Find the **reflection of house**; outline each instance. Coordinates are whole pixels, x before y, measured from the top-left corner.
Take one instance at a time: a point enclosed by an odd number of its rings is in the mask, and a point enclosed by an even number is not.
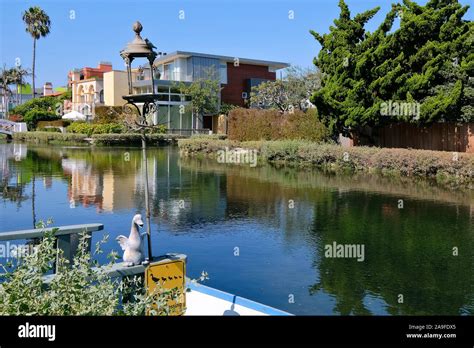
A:
[[[26,157],[27,153],[27,147],[25,144],[15,143],[10,143],[4,144],[0,147],[0,180],[7,178],[10,174],[10,167],[9,162],[12,158],[16,161],[20,161]]]
[[[65,174],[71,175],[71,181],[68,192],[68,198],[72,205],[76,202],[81,202],[84,207],[92,205],[96,206],[100,209],[102,209],[102,204],[103,200],[102,193],[102,181],[100,175],[92,173],[92,170],[85,160],[63,159],[62,162],[62,167]]]
[[[102,207],[104,211],[110,212],[125,209],[133,209],[134,205],[134,198],[135,174],[126,176],[120,175],[116,175],[112,172],[107,172],[103,174]]]
[[[93,115],[93,106],[103,105],[104,101],[103,74],[106,72],[112,71],[112,64],[107,62],[100,62],[97,68],[86,67],[79,69],[75,69],[69,72],[68,79],[68,85],[72,90],[72,109],[87,115]]]
[[[135,179],[135,174],[126,176],[114,174],[112,171],[108,172],[95,172],[92,168],[91,164],[88,164],[85,160],[64,158],[62,161],[62,166],[64,173],[70,175],[71,179],[68,192],[68,198],[72,205],[79,201],[85,207],[92,206],[96,206],[98,210],[111,212],[123,209],[131,209],[134,207]]]

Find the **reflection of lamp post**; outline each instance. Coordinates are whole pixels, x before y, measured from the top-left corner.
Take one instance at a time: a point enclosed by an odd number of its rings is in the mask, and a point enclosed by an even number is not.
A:
[[[141,133],[142,151],[144,169],[145,199],[147,228],[148,262],[153,260],[151,245],[150,214],[149,199],[147,158],[146,149],[146,138],[145,134],[146,130],[154,127],[153,123],[149,122],[148,118],[155,113],[156,109],[155,101],[157,100],[155,93],[155,84],[154,80],[156,75],[153,72],[153,64],[158,54],[152,49],[156,47],[147,39],[142,39],[140,33],[143,28],[140,22],[136,21],[133,26],[135,37],[120,53],[125,62],[127,67],[128,89],[129,94],[123,97],[127,102],[123,108],[125,115],[125,121],[128,128]],[[142,94],[133,94],[131,63],[136,58],[146,58],[150,64],[152,93]],[[140,108],[137,104],[143,104]]]

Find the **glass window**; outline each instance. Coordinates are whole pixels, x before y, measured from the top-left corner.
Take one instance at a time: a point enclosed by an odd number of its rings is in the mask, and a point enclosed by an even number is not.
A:
[[[159,105],[158,107],[158,111],[157,124],[162,124],[169,128],[168,121],[168,106],[166,105]]]
[[[180,127],[180,112],[179,105],[173,105],[171,106],[170,107],[170,126],[169,128],[175,129],[179,129]]]
[[[189,108],[185,108],[184,111],[184,112],[181,116],[181,121],[182,123],[181,128],[184,129],[190,129],[192,128],[192,124],[191,113],[188,109]]]
[[[220,73],[220,83],[223,84],[227,84],[227,64],[225,63],[220,63],[219,71]]]

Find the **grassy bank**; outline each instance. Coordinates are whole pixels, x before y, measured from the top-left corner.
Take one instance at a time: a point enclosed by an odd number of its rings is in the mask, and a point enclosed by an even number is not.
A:
[[[14,141],[35,143],[38,144],[69,144],[78,145],[115,146],[137,146],[141,145],[141,138],[140,134],[94,134],[89,137],[85,134],[67,133],[43,132],[38,131],[36,132],[26,132],[16,133],[12,136]],[[157,134],[151,134],[147,136],[148,145],[155,146],[172,143],[176,143],[178,139],[185,137],[179,135]]]
[[[201,138],[191,138],[178,141],[181,154],[185,156],[201,156],[214,157],[218,155],[218,150],[229,149],[239,147],[258,150],[259,160],[277,164],[284,164],[296,166],[318,167],[333,171],[345,171],[379,173],[385,175],[395,175],[433,179],[441,184],[451,186],[466,186],[472,188],[474,183],[474,155],[470,154],[435,151],[365,147],[344,148],[338,145],[316,143],[300,141],[276,141],[242,142]]]

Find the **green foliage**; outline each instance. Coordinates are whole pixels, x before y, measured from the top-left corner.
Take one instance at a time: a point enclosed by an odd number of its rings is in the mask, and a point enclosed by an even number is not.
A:
[[[239,107],[237,106],[232,104],[222,103],[220,107],[219,113],[222,114],[227,115],[233,110]]]
[[[436,1],[429,1],[423,7],[409,0],[393,6],[375,32],[367,32],[364,28],[365,23],[379,11],[378,7],[352,17],[345,2],[340,0],[339,5],[341,9],[339,18],[335,20],[328,34],[321,35],[313,31],[310,32],[322,47],[314,62],[323,74],[322,87],[313,94],[311,101],[317,106],[321,120],[333,131],[337,133],[361,132],[364,126],[377,126],[392,122],[404,121],[424,125],[439,121],[468,122],[473,120],[474,86],[471,77],[474,69],[473,38],[473,22],[461,19],[469,8],[460,4],[458,0]],[[390,101],[409,102],[421,104],[419,115],[405,115],[395,114],[388,117],[381,114],[381,104]],[[396,16],[400,18],[400,26],[396,31],[390,32]]]
[[[5,64],[0,72],[0,88],[1,86],[3,96],[2,97],[2,105],[4,110],[6,110],[6,114],[8,114],[8,101],[11,94],[12,94],[10,88],[9,90],[9,85],[10,85],[16,82],[15,69],[16,68],[7,68]]]
[[[49,17],[44,10],[37,6],[34,6],[25,11],[22,18],[26,26],[25,30],[36,40],[46,36],[50,33],[51,22]]]
[[[118,123],[122,122],[124,118],[122,110],[122,107],[118,106],[95,106],[95,114],[93,119],[93,123],[101,124],[106,123]]]
[[[43,37],[46,37],[50,32],[51,23],[50,18],[44,10],[37,6],[30,7],[23,13],[22,17],[25,27],[26,32],[30,34],[33,39],[33,50],[32,79],[32,90],[33,98],[35,98],[35,75],[36,45],[36,41]]]
[[[5,272],[0,287],[0,315],[143,315],[147,313],[153,315],[167,315],[170,311],[168,301],[177,300],[180,295],[179,289],[165,289],[159,286],[153,294],[147,294],[144,290],[143,281],[135,276],[132,280],[112,279],[104,272],[114,264],[117,254],[113,252],[108,255],[110,262],[106,265],[101,265],[94,261],[88,247],[90,237],[85,233],[80,234],[79,247],[71,265],[63,256],[62,251],[56,248],[56,239],[54,235],[57,229],[47,230],[40,243],[29,253],[25,257],[16,259],[14,263],[2,267]],[[54,269],[56,264],[58,272],[49,284],[45,284],[43,276]],[[109,240],[106,235],[101,241],[96,244],[94,255],[103,253],[101,246]],[[43,223],[39,223],[42,229],[48,226]],[[130,294],[133,300],[126,301]]]
[[[164,124],[160,124],[156,125],[151,128],[145,130],[145,133],[150,134],[166,134],[168,129],[166,125]]]
[[[188,107],[193,114],[201,118],[205,115],[214,114],[218,112],[220,85],[217,74],[212,68],[206,72],[206,78],[199,78],[190,83],[186,83],[180,82],[176,87],[182,94],[191,99],[191,102]]]
[[[48,96],[44,97],[32,99],[12,109],[12,114],[18,114],[26,117],[26,112],[33,110],[33,109],[45,111],[53,113],[58,110],[59,110],[62,104],[57,97]]]
[[[286,70],[286,75],[284,79],[264,82],[252,88],[250,100],[251,107],[261,108],[271,108],[276,109],[282,112],[292,112],[296,110],[306,111],[311,106],[309,99],[314,91],[320,88],[321,82],[321,75],[319,71],[310,69],[303,69],[299,67],[291,67]]]
[[[48,132],[61,133],[61,130],[58,128],[52,127],[48,127],[42,128],[39,127],[38,126],[37,131],[42,132]]]
[[[68,144],[83,145],[87,145],[90,143],[85,139],[92,138],[93,145],[106,146],[141,146],[141,134],[137,133],[112,133],[87,135],[82,133],[61,133],[36,131],[34,132],[17,132],[13,134],[13,139],[20,142],[43,143]],[[170,134],[146,134],[147,144],[149,146],[156,146],[173,143],[177,141],[177,139],[183,138],[186,136]]]
[[[66,127],[72,123],[72,121],[71,120],[59,119],[58,120],[48,121],[39,121],[37,124],[37,128],[52,127]]]
[[[89,136],[96,134],[123,133],[125,131],[125,127],[123,125],[115,123],[94,124],[83,122],[78,121],[73,123],[67,127],[67,132],[82,134],[87,134],[85,135]]]
[[[284,114],[276,110],[263,110],[238,108],[232,111],[229,116],[229,139],[241,141],[264,140],[271,140],[294,139],[309,140],[317,142],[323,141],[327,139],[328,135],[327,129],[317,118],[316,109],[308,109],[305,113],[298,110],[292,113]]]
[[[23,118],[24,122],[26,122],[29,130],[34,129],[35,129],[39,121],[43,121],[56,120],[61,118],[62,117],[52,112],[43,110],[44,109],[42,109],[35,108],[28,111]]]
[[[61,143],[84,144],[88,144],[85,140],[87,137],[87,135],[83,134],[44,132],[37,131],[29,132],[17,132],[13,134],[13,139],[16,141],[20,141],[36,143]]]
[[[319,144],[314,142],[295,140],[248,142],[240,142],[229,140],[220,140],[191,138],[178,140],[181,155],[188,156],[204,155],[212,157],[216,157],[219,150],[238,147],[256,149],[259,153],[259,159],[270,162],[284,162],[295,165],[322,167],[329,170],[344,170],[366,172],[376,171],[383,173],[394,173],[402,176],[434,179],[443,184],[458,186],[468,186],[474,184],[474,157],[469,154],[460,153],[458,159],[454,162],[452,152],[381,148],[369,147],[354,147],[346,148],[333,144]]]
[[[94,145],[103,146],[141,146],[142,135],[137,133],[126,133],[122,134],[96,134],[92,135]],[[184,137],[184,136],[168,134],[146,134],[147,146],[157,146],[172,143],[179,139]]]

